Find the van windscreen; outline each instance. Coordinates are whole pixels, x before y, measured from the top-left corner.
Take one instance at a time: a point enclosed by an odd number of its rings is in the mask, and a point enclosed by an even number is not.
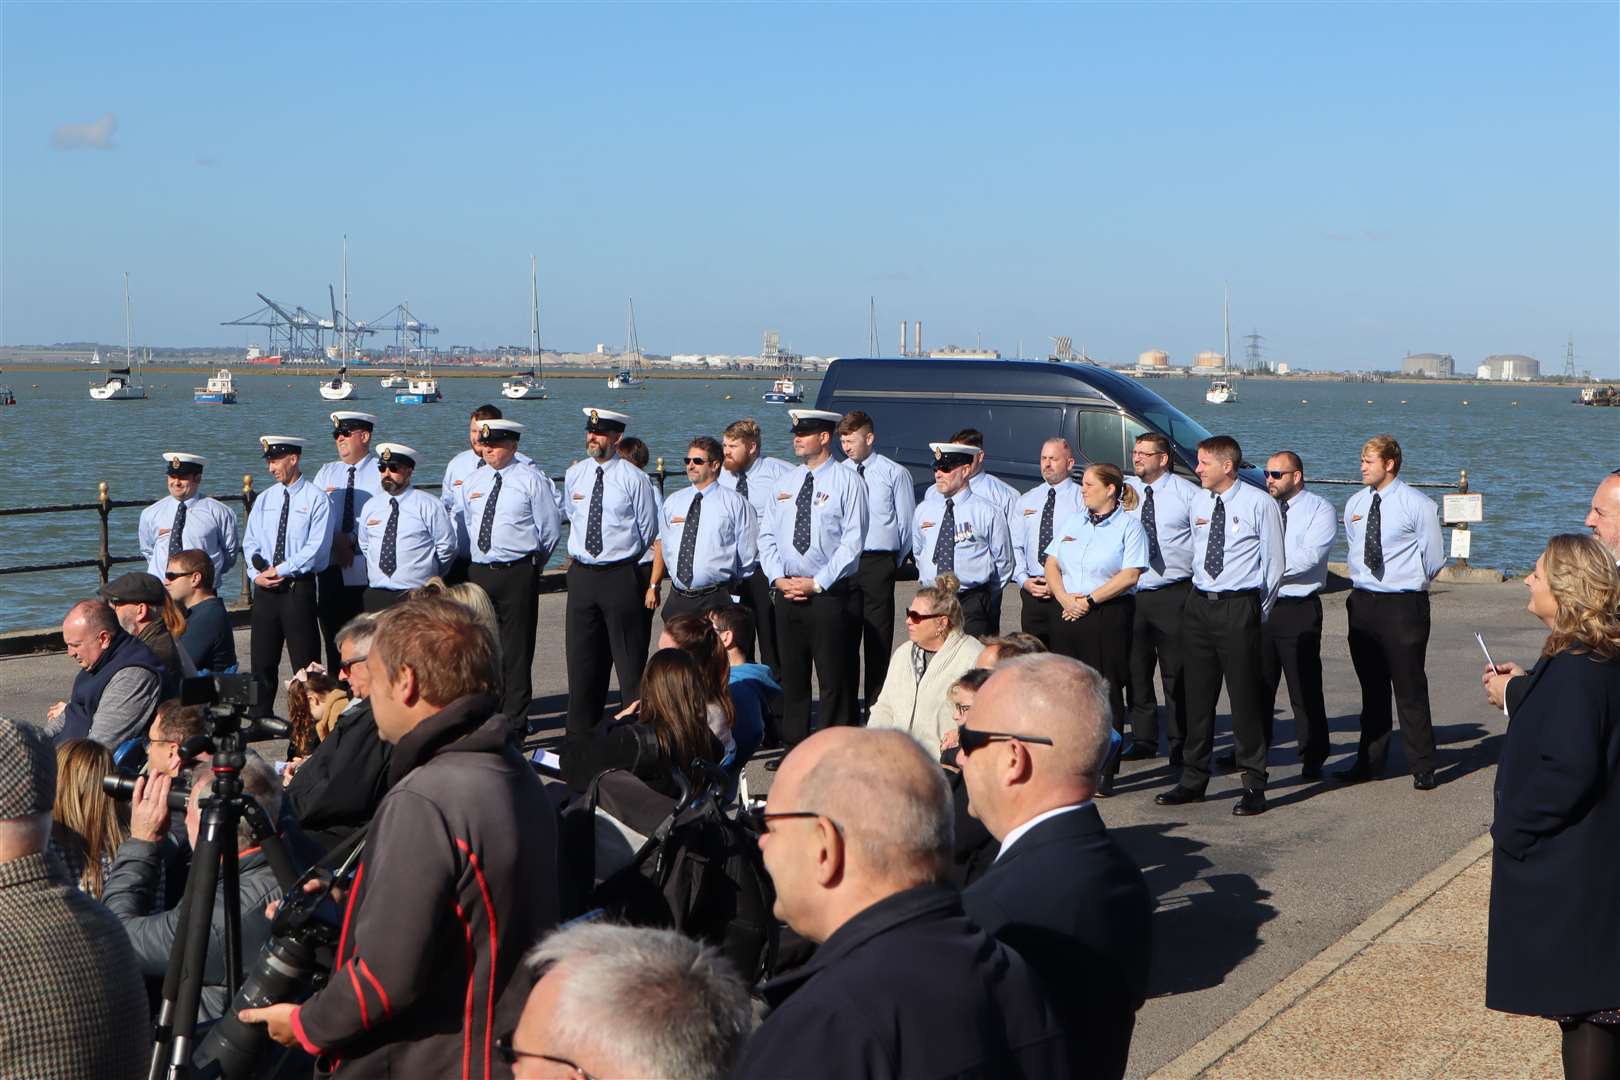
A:
[[[1197,444],[1212,436],[1210,432],[1195,420],[1161,398],[1155,401],[1138,403],[1137,407],[1142,418],[1152,427],[1169,437],[1180,455],[1189,465],[1197,461]]]

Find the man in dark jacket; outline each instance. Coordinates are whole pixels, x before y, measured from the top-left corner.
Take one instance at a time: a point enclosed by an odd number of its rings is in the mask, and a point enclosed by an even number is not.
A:
[[[196,675],[197,668],[172,635],[164,619],[165,605],[173,603],[160,579],[148,573],[135,572],[113,579],[98,590],[98,595],[111,606],[121,627],[152,650],[164,664],[163,694],[165,698],[179,695],[182,680]]]
[[[975,697],[969,723],[958,730],[960,763],[971,810],[1002,845],[989,870],[963,892],[963,907],[977,924],[1023,956],[1042,978],[1073,1041],[1073,1076],[1117,1080],[1125,1073],[1136,1012],[1146,997],[1150,955],[1151,898],[1138,866],[1108,833],[1092,799],[1110,748],[1110,707],[1103,678],[1087,665],[1061,655],[1047,654],[1016,659],[999,666]]]
[[[45,728],[58,744],[72,738],[90,738],[114,750],[124,741],[144,735],[161,699],[164,668],[162,661],[150,648],[123,631],[111,606],[96,598],[75,604],[63,621],[62,632],[68,653],[83,670],[76,677],[68,700],[56,702],[47,712]]]
[[[951,803],[942,772],[905,733],[837,726],[813,734],[787,756],[773,784],[761,825],[760,849],[777,891],[776,915],[820,947],[807,965],[766,985],[762,991],[773,1011],[745,1048],[736,1076],[772,1080],[795,1078],[984,1077],[1059,1080],[1070,1076],[1068,1039],[1035,976],[1023,960],[968,921],[954,889],[944,882],[952,850]]]
[[[380,614],[367,660],[377,731],[394,746],[386,794],[367,837],[343,919],[347,928],[328,986],[301,1005],[281,1004],[241,1012],[244,1022],[266,1022],[273,1038],[286,1045],[300,1044],[340,1077],[505,1077],[511,1070],[494,1051],[495,1032],[512,1030],[524,1003],[521,992],[502,998],[526,948],[557,920],[556,819],[538,779],[507,736],[509,726],[492,692],[500,676],[494,638],[467,609],[441,598],[408,600]]]

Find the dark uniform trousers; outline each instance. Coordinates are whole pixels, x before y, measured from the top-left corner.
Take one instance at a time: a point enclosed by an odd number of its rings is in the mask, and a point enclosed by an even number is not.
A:
[[[526,731],[528,710],[532,700],[532,665],[537,633],[538,606],[539,558],[535,553],[510,562],[470,563],[467,579],[485,590],[495,610],[501,653],[502,675],[501,709],[517,730]]]
[[[1052,633],[1061,615],[1061,607],[1054,598],[1037,598],[1020,586],[1021,611],[1020,616],[1020,630],[1037,638],[1049,649],[1052,647]]]
[[[602,722],[606,705],[610,672],[616,670],[623,704],[639,698],[639,682],[647,659],[651,622],[644,601],[643,577],[635,558],[607,564],[586,564],[574,559],[568,565],[565,636],[568,685],[567,732],[572,735],[585,735]]]
[[[782,740],[790,748],[810,735],[812,667],[819,691],[819,727],[858,724],[857,691],[862,614],[861,593],[852,578],[844,578],[807,601],[792,601],[777,593],[774,599],[785,701],[782,725]]]
[[[1244,788],[1263,792],[1267,778],[1268,741],[1261,659],[1261,599],[1258,589],[1209,594],[1195,589],[1189,591],[1182,626],[1182,656],[1187,708],[1181,786],[1199,792],[1207,787],[1217,705],[1224,676],[1232,717],[1236,759]]]
[[[636,563],[639,605],[638,609],[646,625],[645,633],[647,642],[651,642],[651,630],[655,614],[659,614],[655,609],[647,608],[644,599],[646,593],[651,588],[652,560],[648,559]]]
[[[1321,660],[1322,608],[1319,595],[1313,594],[1303,597],[1279,597],[1262,628],[1262,670],[1267,690],[1265,717],[1267,745],[1273,744],[1272,733],[1276,696],[1281,681],[1285,676],[1294,720],[1300,761],[1303,765],[1320,767],[1329,754],[1329,737],[1324,696]]]
[[[1157,751],[1159,740],[1158,704],[1154,684],[1154,670],[1157,666],[1166,696],[1167,749],[1172,765],[1180,764],[1186,733],[1186,686],[1183,676],[1182,625],[1191,583],[1186,579],[1154,589],[1138,591],[1131,632],[1129,692],[1132,742]]]
[[[1107,681],[1107,694],[1112,715],[1110,719],[1115,730],[1124,732],[1126,714],[1124,690],[1130,674],[1131,629],[1136,605],[1135,595],[1125,594],[1099,603],[1077,620],[1063,620],[1059,609],[1053,622],[1051,648],[1053,652],[1079,660],[1099,672]],[[1119,756],[1113,754],[1108,772],[1111,777],[1119,768]]]
[[[958,594],[958,600],[963,612],[963,632],[972,637],[983,638],[998,632],[994,628],[994,601],[1000,594],[994,586],[986,583],[962,589]]]
[[[706,616],[708,612],[727,607],[733,591],[740,591],[744,587],[732,581],[723,584],[696,590],[684,591],[672,586],[660,612],[663,623],[667,625],[670,620],[681,614],[692,614]]]
[[[316,580],[312,575],[286,579],[286,584],[275,591],[254,585],[250,627],[250,664],[260,692],[253,716],[270,717],[279,683],[278,670],[282,651],[285,646],[293,673],[320,659],[321,639],[317,616]]]
[[[897,571],[897,560],[894,552],[873,550],[861,553],[856,579],[862,599],[862,638],[864,668],[863,699],[868,710],[875,704],[884,683],[893,648],[895,613],[895,586]]]
[[[1430,627],[1430,602],[1428,592],[1379,593],[1354,588],[1347,600],[1349,650],[1362,691],[1361,730],[1357,761],[1377,777],[1386,766],[1392,728],[1391,695],[1393,691],[1409,767],[1414,775],[1434,770],[1434,746],[1425,663]]]
[[[378,613],[404,600],[411,590],[406,590],[368,587],[363,590],[363,610],[367,613]]]
[[[742,604],[750,610],[754,618],[760,662],[766,665],[776,677],[780,677],[782,669],[777,627],[773,611],[773,589],[762,568],[757,568],[746,581],[740,593]]]
[[[320,572],[318,576],[318,595],[317,610],[321,636],[325,646],[328,671],[336,671],[340,661],[335,639],[338,632],[350,619],[363,612],[366,586],[345,586],[342,580],[343,569],[334,566]]]
[[[470,559],[463,557],[459,557],[454,560],[444,576],[445,584],[452,585],[463,583],[469,580],[468,572],[471,565]]]

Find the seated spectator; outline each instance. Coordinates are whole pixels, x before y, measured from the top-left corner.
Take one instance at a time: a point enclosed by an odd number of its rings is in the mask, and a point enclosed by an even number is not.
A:
[[[1022,656],[1048,652],[1046,645],[1035,635],[1019,631],[1000,636],[984,639],[983,647],[975,663],[975,667],[989,670],[993,670],[1000,662]]]
[[[895,651],[876,703],[869,709],[868,728],[901,730],[914,737],[931,757],[937,757],[944,734],[955,726],[954,710],[947,696],[948,688],[972,666],[981,648],[977,639],[963,633],[963,612],[956,592],[960,586],[954,575],[940,574],[931,585],[920,587],[905,613],[909,642]]]
[[[160,893],[163,864],[162,842],[170,826],[168,797],[173,782],[168,775],[143,776],[137,780],[131,810],[131,838],[120,846],[106,880],[104,902],[122,923],[136,954],[139,971],[149,980],[162,981],[179,927],[179,907],[163,908]],[[246,817],[238,825],[239,903],[243,965],[251,964],[269,936],[269,922],[262,914],[268,900],[278,893],[277,882]],[[225,980],[224,882],[216,888],[198,1018],[212,1021],[221,1016],[232,995]],[[241,773],[242,790],[258,802],[272,822],[278,819],[281,806],[281,790],[272,766],[251,749]],[[201,825],[200,801],[212,791],[213,774],[201,765],[193,773],[186,813],[186,830],[194,850]]]
[[[977,924],[1022,955],[1043,979],[1076,1050],[1073,1075],[1117,1079],[1125,1073],[1136,1012],[1146,996],[1151,946],[1151,898],[1139,868],[1108,832],[1093,802],[1111,746],[1112,714],[1104,680],[1096,671],[1070,658],[1048,654],[1004,662],[979,690],[966,723],[959,731],[961,767],[973,813],[1002,844],[994,865],[962,894],[963,907]]]
[[[776,912],[793,930],[821,945],[807,964],[766,984],[761,993],[773,1010],[745,1048],[735,1076],[773,1080],[892,1076],[1060,1079],[1071,1076],[1069,1046],[1056,1014],[1026,962],[968,921],[956,890],[945,882],[952,843],[949,797],[942,771],[915,739],[896,732],[834,726],[811,735],[785,757],[759,821],[762,858],[776,888]]]
[[[164,774],[176,779],[181,775],[183,759],[182,747],[189,741],[208,732],[202,706],[185,706],[179,698],[171,698],[160,703],[147,733],[147,755],[146,772],[153,775]],[[209,756],[205,753],[199,756],[205,759]]]
[[[309,838],[328,850],[372,819],[386,791],[391,747],[379,737],[370,702],[370,671],[366,661],[376,628],[376,615],[364,614],[352,618],[336,635],[340,658],[339,674],[349,682],[350,704],[336,719],[331,731],[307,758],[290,760],[282,776],[290,809]]]
[[[658,642],[658,648],[680,648],[691,656],[697,665],[703,683],[708,727],[724,749],[722,766],[730,766],[736,757],[736,744],[734,736],[735,712],[729,689],[729,664],[717,630],[708,620],[699,614],[676,615],[666,623]]]
[[[995,860],[1000,845],[969,808],[968,792],[958,764],[957,728],[953,727],[943,738],[942,754],[952,795],[954,826],[951,878],[958,887],[964,889],[988,870]],[[967,723],[978,690],[993,673],[987,668],[973,668],[966,672],[951,687],[949,693],[957,725]]]
[[[350,697],[337,679],[323,671],[305,669],[287,683],[288,757],[307,757],[333,728],[337,718],[349,705]]]
[[[84,892],[99,899],[115,851],[128,836],[127,809],[103,791],[102,779],[113,771],[113,755],[105,746],[86,738],[64,741],[56,750],[56,796],[53,808],[51,842]]]
[[[151,574],[137,571],[112,580],[98,590],[98,595],[111,606],[121,627],[149,647],[164,664],[164,697],[178,696],[181,681],[196,674],[196,666],[177,643],[186,626],[185,615],[167,592],[163,583]]]
[[[88,737],[111,749],[144,734],[163,695],[164,665],[155,652],[122,629],[111,606],[100,600],[84,600],[74,605],[63,622],[62,631],[68,653],[83,670],[76,676],[69,700],[56,702],[47,712],[45,730],[59,743],[68,739]]]
[[[661,648],[650,658],[642,676],[640,706],[635,721],[649,728],[656,737],[661,753],[654,775],[641,777],[654,789],[672,798],[679,794],[671,773],[679,772],[695,785],[701,783],[701,777],[692,776],[691,763],[699,759],[716,765],[723,756],[722,744],[710,731],[704,680],[695,660],[683,650],[676,648]]]
[[[588,922],[571,925],[548,936],[524,960],[534,981],[515,1031],[497,1044],[517,1079],[567,1076],[720,1080],[728,1075],[753,1020],[747,989],[720,953],[672,930]]]
[[[49,844],[57,773],[49,736],[40,728],[0,717],[0,925],[5,931],[4,963],[0,963],[0,1072],[9,1077],[112,1080],[133,1080],[145,1076],[150,1040],[147,1003],[128,939],[107,909],[76,887],[73,876]]]
[[[179,636],[180,649],[191,659],[199,674],[229,674],[237,670],[237,654],[229,615],[223,601],[215,594],[214,563],[206,553],[198,549],[186,549],[169,559],[166,577],[166,590],[175,603],[184,611],[185,625]]]
[[[752,612],[741,604],[728,604],[708,612],[727,654],[729,687],[735,715],[733,736],[738,752],[731,768],[739,772],[759,747],[763,739],[767,713],[781,699],[782,689],[766,665],[755,663],[756,628]]]

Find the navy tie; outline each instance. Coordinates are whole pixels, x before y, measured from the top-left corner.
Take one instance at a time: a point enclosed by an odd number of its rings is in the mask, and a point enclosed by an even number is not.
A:
[[[746,499],[749,495],[749,491],[748,480],[746,472],[737,473],[737,493]]]
[[[594,557],[600,556],[604,547],[602,528],[603,522],[604,488],[604,468],[599,465],[596,469],[596,475],[588,511],[585,544],[586,551]]]
[[[1140,522],[1148,538],[1150,566],[1161,571],[1164,564],[1156,528],[1156,514],[1154,489],[1144,484],[1144,498]]]
[[[937,574],[954,572],[954,555],[956,527],[954,513],[954,498],[947,498],[945,502],[945,511],[942,517],[933,555],[933,560]]]
[[[1378,579],[1382,579],[1384,568],[1384,561],[1381,538],[1381,495],[1374,491],[1366,521],[1366,532],[1364,540],[1364,563],[1371,574]]]
[[[382,551],[379,557],[379,567],[385,575],[392,576],[397,566],[396,550],[399,512],[398,497],[390,497],[391,513],[385,528]]]
[[[280,515],[276,541],[273,554],[272,565],[280,565],[285,558],[290,509],[290,491],[283,487],[283,504]]]
[[[806,553],[811,545],[811,519],[814,490],[814,475],[808,472],[796,500],[795,519],[793,538],[793,546],[801,554]]]
[[[178,505],[169,536],[169,548],[168,555],[171,560],[184,549],[183,536],[187,515],[187,508],[185,502],[181,501]]]
[[[345,490],[344,507],[341,533],[352,535],[355,531],[354,503],[356,466],[348,466],[347,486]]]
[[[486,553],[490,551],[492,544],[492,532],[495,519],[497,501],[501,490],[503,478],[498,471],[482,515],[477,543],[480,551]]]
[[[1036,557],[1038,562],[1044,564],[1047,554],[1047,550],[1050,546],[1054,536],[1056,487],[1049,487],[1041,517]]]
[[[1204,567],[1212,582],[1219,577],[1224,567],[1224,549],[1226,516],[1224,504],[1221,498],[1217,496],[1210,523],[1210,529],[1204,562]]]
[[[700,521],[703,497],[702,493],[696,493],[693,498],[684,523],[678,556],[676,576],[683,588],[692,589],[696,546]]]

